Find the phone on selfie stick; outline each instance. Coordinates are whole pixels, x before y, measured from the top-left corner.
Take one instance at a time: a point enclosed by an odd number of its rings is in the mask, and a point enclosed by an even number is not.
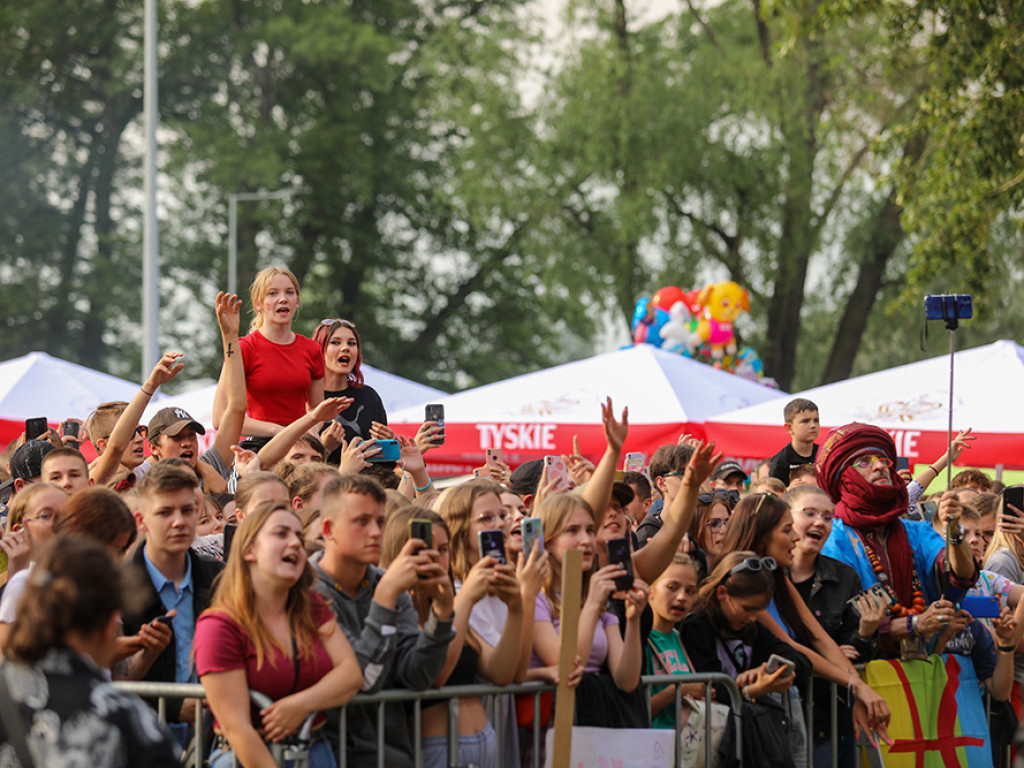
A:
[[[972,319],[973,315],[973,304],[971,294],[943,294],[941,295],[928,295],[924,297],[925,313],[925,320],[943,320],[950,333],[950,371],[947,442],[947,450],[951,454],[953,438],[953,396],[954,380],[955,336],[960,320]],[[947,465],[947,491],[950,487],[952,474],[952,460]]]

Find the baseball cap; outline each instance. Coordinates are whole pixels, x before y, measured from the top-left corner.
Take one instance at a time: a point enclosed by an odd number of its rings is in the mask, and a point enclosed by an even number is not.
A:
[[[147,428],[147,436],[150,441],[154,440],[161,434],[166,434],[170,436],[176,436],[186,427],[191,425],[198,434],[205,434],[205,428],[181,408],[169,407],[159,410],[150,421]]]
[[[47,440],[30,440],[17,449],[11,457],[10,462],[10,470],[12,479],[32,480],[41,476],[41,467],[43,459],[49,452],[55,450],[55,446]]]
[[[635,494],[631,487],[627,483],[617,481],[613,483],[612,493],[612,497],[618,502],[620,506],[625,507],[634,500]]]
[[[515,469],[510,475],[510,490],[519,496],[532,495],[536,494],[543,468],[543,460],[537,459],[526,462]]]
[[[716,467],[711,476],[713,480],[721,479],[733,474],[738,474],[742,475],[745,482],[748,478],[747,474],[738,462],[729,460],[722,462]]]

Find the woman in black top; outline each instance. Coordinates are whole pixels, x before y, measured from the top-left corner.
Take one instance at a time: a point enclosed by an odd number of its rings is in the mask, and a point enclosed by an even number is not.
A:
[[[148,768],[177,768],[177,747],[167,729],[158,722],[155,712],[134,696],[118,690],[100,673],[113,659],[122,601],[122,577],[102,545],[82,539],[57,537],[33,568],[5,650],[6,662],[0,665],[0,673],[23,727],[13,726],[26,736],[36,766],[71,765],[108,766],[112,768],[144,765]],[[0,765],[21,766],[11,737],[12,726],[0,720]]]
[[[352,397],[353,401],[320,435],[329,454],[327,462],[336,465],[340,462],[342,439],[347,443],[358,436],[361,440],[380,439],[394,439],[394,434],[387,426],[387,416],[384,405],[378,393],[363,381],[361,341],[354,323],[344,319],[331,318],[321,321],[313,336],[324,356],[325,370],[325,397]]]

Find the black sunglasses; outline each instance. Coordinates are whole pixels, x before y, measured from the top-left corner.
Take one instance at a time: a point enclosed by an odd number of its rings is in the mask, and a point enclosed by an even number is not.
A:
[[[726,500],[735,505],[739,501],[740,497],[739,491],[732,489],[717,489],[711,492],[702,492],[698,494],[698,502],[704,504],[710,504],[716,499]]]

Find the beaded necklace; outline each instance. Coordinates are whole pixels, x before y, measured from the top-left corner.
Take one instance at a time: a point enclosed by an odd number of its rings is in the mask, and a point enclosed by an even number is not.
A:
[[[925,609],[926,603],[916,569],[912,564],[912,603],[909,608],[901,605],[894,591],[888,583],[889,579],[884,570],[880,559],[872,546],[862,536],[862,541],[871,566],[879,581],[888,592],[893,596],[894,602],[890,608],[891,617],[904,617],[922,614]]]

